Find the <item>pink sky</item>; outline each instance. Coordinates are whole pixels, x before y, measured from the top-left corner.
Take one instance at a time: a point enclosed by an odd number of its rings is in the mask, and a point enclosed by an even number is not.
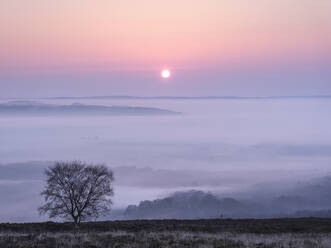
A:
[[[234,70],[240,73],[244,70],[266,70],[270,67],[293,67],[294,71],[301,67],[304,72],[308,68],[316,67],[324,72],[324,68],[331,64],[331,0],[235,0],[231,1],[211,0],[170,0],[166,1],[150,0],[37,0],[31,1],[23,0],[2,0],[0,5],[0,82],[11,92],[2,96],[15,94],[19,87],[37,87],[36,79],[49,77],[49,87],[54,87],[54,76],[61,76],[61,80],[69,80],[64,76],[69,74],[74,79],[70,81],[71,87],[79,83],[79,77],[85,74],[97,76],[107,82],[107,86],[100,82],[100,93],[109,87],[116,94],[144,94],[144,91],[135,91],[136,83],[150,91],[148,80],[155,80],[154,75],[159,75],[159,70],[166,66],[172,69],[174,73],[173,81],[179,80],[186,81],[198,72],[197,80],[205,80],[205,94],[214,93],[215,89],[222,89],[217,82],[218,71],[220,75],[219,81],[224,80],[224,73],[227,75]],[[326,77],[317,89],[313,88],[313,81],[307,92],[322,93],[331,89]],[[184,93],[189,84],[180,82],[178,90]],[[124,87],[116,87],[121,78],[126,82]],[[173,94],[176,90],[173,85],[168,94]],[[57,88],[57,94],[62,94],[61,88]],[[90,91],[86,81],[86,94]],[[150,94],[162,94],[158,90]],[[215,75],[211,81],[209,75]]]

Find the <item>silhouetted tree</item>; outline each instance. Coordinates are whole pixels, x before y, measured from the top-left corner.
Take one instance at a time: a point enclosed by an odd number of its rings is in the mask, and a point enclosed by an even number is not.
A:
[[[95,217],[96,218],[110,211],[110,208],[112,203],[111,198],[113,195],[112,183],[114,179],[112,170],[103,165],[94,165],[88,164],[78,161],[73,161],[69,162],[57,162],[44,171],[47,178],[45,190],[40,193],[44,198],[46,203],[38,209],[41,215],[48,213],[50,218],[59,217],[73,220],[76,229],[81,222],[89,218]]]

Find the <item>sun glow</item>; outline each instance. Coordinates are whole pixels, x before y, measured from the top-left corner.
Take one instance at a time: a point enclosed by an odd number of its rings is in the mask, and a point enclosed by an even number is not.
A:
[[[161,77],[164,78],[169,78],[171,75],[171,73],[169,69],[163,69],[161,72]]]

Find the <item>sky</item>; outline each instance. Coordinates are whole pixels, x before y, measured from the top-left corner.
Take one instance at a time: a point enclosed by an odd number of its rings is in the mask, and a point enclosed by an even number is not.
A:
[[[285,95],[331,95],[331,1],[327,0],[172,0],[165,1],[155,0],[33,0],[1,0],[0,5],[0,98],[108,95],[135,95],[144,96],[167,95],[197,96],[218,95],[256,96]],[[172,77],[165,80],[160,77],[160,71],[165,68],[171,69]]]

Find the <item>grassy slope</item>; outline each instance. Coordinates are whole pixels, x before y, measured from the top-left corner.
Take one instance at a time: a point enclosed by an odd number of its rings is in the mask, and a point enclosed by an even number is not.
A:
[[[243,219],[239,220],[225,219],[182,220],[146,220],[116,221],[90,222],[81,224],[81,232],[87,232],[94,231],[98,232],[121,231],[133,232],[146,231],[152,231],[156,232],[169,231],[201,232],[210,233],[227,232],[264,234],[281,233],[331,233],[331,219],[307,218],[301,218],[299,219]],[[72,230],[72,225],[69,223],[43,222],[45,223],[4,224],[0,224],[0,232],[22,232],[26,233],[31,232],[64,232]]]
[[[83,223],[80,232],[74,236],[71,223],[55,223],[51,222],[41,223],[9,224],[0,224],[0,248],[6,248],[54,248],[62,247],[67,248],[106,248],[119,247],[134,248],[186,247],[195,248],[201,247],[226,248],[242,248],[246,247],[253,248],[324,248],[331,247],[331,219],[303,218],[305,219],[275,219],[257,220],[253,219],[237,220],[154,220],[120,221],[94,222]]]

